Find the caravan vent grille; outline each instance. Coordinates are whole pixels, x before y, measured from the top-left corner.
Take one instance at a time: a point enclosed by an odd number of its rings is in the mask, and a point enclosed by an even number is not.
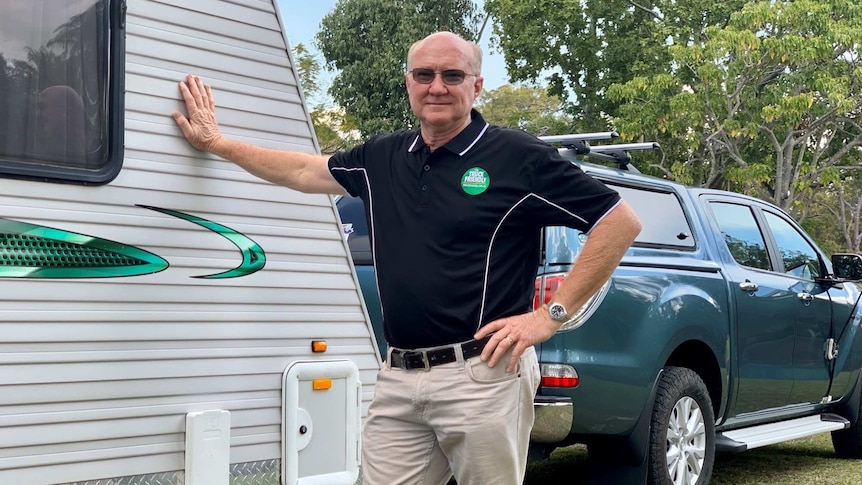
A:
[[[52,267],[105,267],[132,266],[146,264],[141,260],[111,251],[41,237],[7,233],[0,233],[0,265],[9,266]]]

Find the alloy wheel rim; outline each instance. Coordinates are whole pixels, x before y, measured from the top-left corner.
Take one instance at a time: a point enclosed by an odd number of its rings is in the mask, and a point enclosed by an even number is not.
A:
[[[706,450],[706,427],[703,414],[699,405],[692,397],[684,396],[675,404],[668,420],[666,461],[669,478],[674,485],[694,485],[697,481],[701,474]]]

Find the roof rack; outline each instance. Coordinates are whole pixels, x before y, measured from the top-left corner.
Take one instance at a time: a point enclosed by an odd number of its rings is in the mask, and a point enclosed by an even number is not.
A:
[[[615,138],[619,136],[616,132],[604,132],[602,133],[592,133],[550,136],[540,136],[539,138],[548,143],[559,143],[565,147],[561,151],[573,150],[573,155],[587,156],[614,163],[621,169],[635,172],[639,172],[631,163],[630,151],[658,149],[660,145],[655,142],[633,143],[623,144],[591,146],[588,140],[602,140]]]
[[[538,138],[548,143],[558,143],[569,149],[575,150],[577,155],[586,155],[590,153],[591,149],[589,141],[594,140],[606,140],[619,137],[618,132],[603,132],[557,135],[541,136]]]

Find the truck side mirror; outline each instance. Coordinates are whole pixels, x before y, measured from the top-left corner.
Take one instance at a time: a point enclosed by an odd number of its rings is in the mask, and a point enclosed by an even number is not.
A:
[[[846,280],[857,281],[862,280],[862,256],[857,254],[845,253],[837,253],[832,255],[832,263],[835,275],[837,278]]]

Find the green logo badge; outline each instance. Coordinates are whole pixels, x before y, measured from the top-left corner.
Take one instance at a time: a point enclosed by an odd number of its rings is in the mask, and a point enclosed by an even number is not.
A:
[[[483,193],[488,187],[490,183],[490,178],[487,172],[483,169],[479,167],[474,167],[467,170],[464,174],[461,181],[461,185],[464,192],[470,195],[477,195]]]

